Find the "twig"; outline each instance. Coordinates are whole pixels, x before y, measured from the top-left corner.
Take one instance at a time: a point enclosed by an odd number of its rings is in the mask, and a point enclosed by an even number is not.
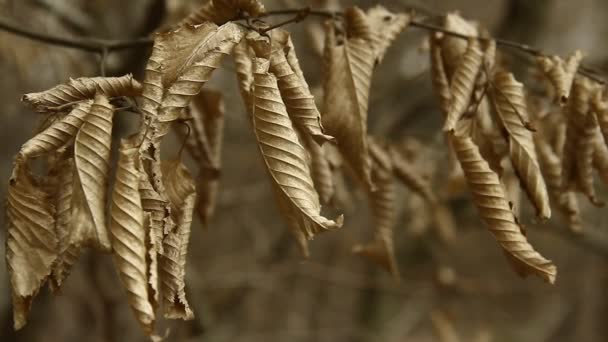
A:
[[[45,43],[69,48],[73,48],[91,52],[104,53],[104,50],[108,52],[141,47],[150,47],[153,43],[153,39],[149,37],[145,37],[128,40],[113,40],[94,38],[77,37],[71,38],[64,38],[41,33],[18,27],[14,24],[10,23],[3,19],[0,19],[0,29],[14,34],[20,36]],[[309,16],[313,16],[327,18],[338,18],[343,16],[343,12],[335,11],[312,9],[309,7],[294,9],[272,10],[259,16],[258,18],[283,15],[296,15],[296,17],[263,30],[257,30],[266,32],[274,28],[282,26],[293,22],[297,22]],[[472,37],[452,31],[446,29],[440,26],[412,19],[408,25],[430,31],[439,32],[454,37],[462,39],[476,39],[483,42],[486,42],[494,38],[484,37]],[[521,51],[536,57],[546,55],[539,49],[522,43],[501,39],[494,39],[499,46],[511,48]],[[576,71],[581,75],[603,85],[608,83],[605,79],[599,76],[597,72],[587,66],[581,65]],[[244,17],[240,17],[236,20],[244,20],[249,19]],[[303,12],[307,14],[302,18]]]

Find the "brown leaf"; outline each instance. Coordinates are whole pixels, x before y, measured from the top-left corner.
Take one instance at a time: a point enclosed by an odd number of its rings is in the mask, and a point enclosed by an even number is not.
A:
[[[163,178],[172,207],[172,214],[176,225],[169,230],[163,240],[163,251],[160,261],[164,313],[166,318],[175,319],[180,318],[186,320],[193,319],[194,315],[187,302],[185,290],[186,257],[191,227],[192,217],[196,199],[196,191],[193,179],[186,167],[180,161],[166,161],[162,163]]]
[[[407,13],[392,13],[380,4],[368,9],[366,14],[372,34],[373,46],[377,63],[381,62],[388,48],[400,33],[408,26],[411,19],[410,15]]]
[[[219,180],[218,173],[221,167],[221,156],[223,136],[224,116],[225,112],[223,98],[220,92],[205,90],[195,97],[191,111],[194,124],[194,131],[197,137],[202,137],[198,139],[201,151],[205,151],[209,164],[201,163],[198,177],[196,182],[197,186],[197,196],[198,198],[197,209],[199,216],[204,224],[208,223],[215,210],[219,188]]]
[[[306,151],[300,142],[281,98],[276,78],[273,74],[268,72],[269,66],[269,60],[262,58],[255,58],[253,63],[254,79],[254,113],[253,124],[258,144],[268,171],[271,177],[277,198],[282,210],[302,247],[302,241],[310,239],[316,234],[323,231],[340,227],[342,223],[341,215],[336,221],[327,219],[320,214],[320,208],[319,197],[313,185],[307,160]]]
[[[377,263],[399,280],[399,271],[394,253],[393,232],[394,226],[396,222],[395,193],[395,184],[392,172],[392,166],[391,159],[387,151],[372,139],[369,139],[370,154],[372,158],[372,176],[376,189],[368,193],[371,209],[374,219],[374,237],[372,242],[362,245],[358,245],[353,248],[354,252],[365,256]]]
[[[8,227],[6,242],[6,264],[11,283],[13,303],[14,328],[17,330],[22,328],[26,323],[32,301],[50,274],[57,255],[57,237],[54,227],[54,215],[55,209],[49,194],[43,191],[39,182],[31,175],[27,164],[15,164],[8,191],[7,208]]]
[[[108,97],[127,96],[137,96],[141,94],[142,86],[131,74],[119,77],[87,77],[72,79],[66,84],[61,84],[43,92],[26,94],[22,97],[22,101],[33,107],[38,112],[46,112],[51,108],[74,102],[90,99],[93,99],[96,93],[102,93]]]
[[[457,65],[453,75],[450,80],[450,90],[451,98],[450,105],[443,129],[445,131],[449,131],[454,129],[458,121],[466,111],[471,101],[477,77],[480,71],[483,59],[483,55],[478,40],[471,39],[468,43],[468,47]]]
[[[111,206],[111,223],[110,227],[114,260],[122,282],[127,291],[127,297],[136,318],[147,334],[152,334],[155,316],[152,304],[149,299],[150,294],[148,290],[148,267],[147,258],[146,235],[144,224],[144,213],[139,190],[140,178],[140,173],[138,169],[138,149],[134,142],[137,140],[132,137],[121,141],[119,152],[120,154],[116,174],[116,181],[113,188]]]
[[[594,92],[593,96],[591,100],[591,106],[595,115],[603,136],[603,143],[608,145],[608,100],[604,99],[602,95],[602,88],[598,88],[598,90]]]
[[[93,101],[85,101],[78,104],[66,115],[56,120],[47,128],[26,142],[22,147],[17,158],[26,159],[42,155],[58,149],[68,144],[76,135],[90,110]]]
[[[273,44],[272,48],[273,52],[270,59],[270,70],[276,77],[278,81],[278,86],[287,109],[287,111],[297,128],[313,137],[317,143],[322,144],[326,141],[333,140],[333,137],[324,134],[321,124],[321,118],[313,96],[310,91],[302,72],[292,44],[291,39],[287,31],[277,29],[272,31],[271,40]],[[287,56],[292,56],[288,62]]]
[[[58,240],[58,256],[52,271],[52,281],[51,285],[54,292],[58,292],[71,271],[80,254],[80,246],[73,244],[71,225],[72,219],[81,219],[72,217],[72,202],[73,182],[75,173],[73,157],[67,154],[63,154],[55,171],[59,180],[55,192],[55,198],[54,202],[56,207],[55,225],[55,229]]]
[[[508,257],[517,272],[523,276],[534,274],[551,283],[555,282],[556,268],[552,262],[541,256],[528,242],[515,218],[507,200],[505,192],[496,173],[491,170],[488,164],[481,156],[478,148],[469,137],[451,134],[452,145],[456,152],[466,176],[469,187],[473,195],[473,200],[485,225],[494,236]]]
[[[309,136],[305,135],[303,141],[304,145],[310,156],[310,167],[311,175],[315,188],[319,195],[320,203],[324,205],[329,204],[334,194],[334,186],[333,173],[328,158],[327,158],[324,146],[320,146],[314,141]]]
[[[361,10],[355,8],[347,11],[349,19],[349,30],[354,32],[342,45],[337,44],[334,29],[330,25],[327,36],[325,56],[327,77],[324,81],[324,100],[322,121],[327,133],[335,137],[339,148],[344,158],[350,165],[361,182],[372,189],[371,176],[371,161],[369,156],[367,138],[367,119],[370,87],[374,61],[373,46],[370,39],[369,26],[366,26],[365,16]]]
[[[461,57],[465,52],[469,46],[468,41],[458,37],[454,37],[447,35],[441,40],[444,61],[448,78],[451,79],[455,69],[460,62]],[[463,18],[456,12],[449,12],[444,18],[444,29],[467,36],[472,37],[478,36],[478,30],[475,23],[468,21]]]
[[[538,216],[543,219],[547,219],[552,215],[546,186],[539,167],[532,134],[532,132],[523,125],[521,118],[529,118],[524,97],[523,85],[515,80],[512,74],[504,71],[498,71],[493,78],[492,97],[501,123],[508,134],[509,144],[509,154],[514,168],[530,201],[534,204]]]
[[[237,78],[240,92],[246,108],[246,112],[251,115],[253,110],[252,105],[252,101],[251,86],[253,82],[252,63],[253,53],[246,41],[242,41],[234,47],[233,54]]]
[[[220,25],[237,18],[237,16],[243,12],[247,13],[249,17],[254,18],[266,12],[263,4],[257,0],[207,0],[202,6],[179,23],[179,25],[197,25],[209,21],[213,22]]]
[[[82,220],[72,220],[74,233],[73,238],[75,244],[83,243],[88,244],[105,251],[109,251],[111,246],[107,231],[105,211],[110,162],[112,135],[112,123],[114,111],[106,95],[97,94],[85,122],[76,136],[74,148],[74,155],[77,179],[75,185],[72,206],[72,216],[83,218]]]
[[[578,50],[576,51],[565,60],[564,60],[558,56],[545,56],[537,57],[538,64],[541,70],[546,76],[554,87],[556,96],[557,102],[563,105],[567,103],[573,81],[583,56],[582,52]]]
[[[430,54],[431,59],[430,63],[431,67],[431,77],[434,91],[439,100],[439,106],[445,120],[450,110],[451,102],[451,95],[449,82],[444,65],[441,48],[441,41],[439,33],[431,33]]]
[[[437,204],[437,197],[432,191],[430,182],[422,177],[421,177],[420,173],[413,164],[404,157],[402,153],[395,148],[390,148],[389,151],[392,167],[392,171],[397,178],[410,190],[416,193],[423,198],[430,204]]]

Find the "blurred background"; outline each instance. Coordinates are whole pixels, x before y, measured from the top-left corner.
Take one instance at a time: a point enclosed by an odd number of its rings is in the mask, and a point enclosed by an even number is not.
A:
[[[395,230],[395,243],[402,280],[398,285],[387,273],[350,251],[354,244],[368,240],[373,231],[364,194],[353,189],[340,211],[346,215],[343,229],[318,236],[311,244],[311,259],[302,260],[295,242],[278,213],[248,119],[237,90],[232,63],[228,58],[208,86],[224,92],[226,101],[226,125],[219,206],[208,228],[195,221],[191,237],[187,273],[187,295],[197,318],[191,321],[159,322],[160,332],[169,331],[168,341],[366,341],[398,342],[407,341],[497,341],[608,341],[608,214],[606,209],[593,209],[584,202],[585,233],[581,236],[569,234],[558,216],[542,226],[533,224],[529,208],[524,208],[523,218],[532,244],[559,267],[554,287],[532,278],[523,280],[514,274],[490,234],[483,228],[467,195],[448,200],[456,219],[456,238],[448,244],[439,238],[432,212],[417,195],[403,188],[398,195],[399,220]],[[60,296],[54,297],[44,289],[33,304],[28,325],[20,332],[13,332],[9,284],[4,258],[0,258],[0,341],[147,341],[132,316],[109,255],[86,253],[73,271]],[[567,54],[578,47],[589,55],[585,62],[601,70],[608,66],[608,2],[601,0],[428,0],[380,1],[392,11],[414,6],[439,14],[454,10],[488,28],[495,36],[533,45],[550,53]],[[374,75],[369,118],[370,132],[411,146],[411,159],[436,182],[435,189],[442,192],[447,153],[440,131],[441,117],[431,89],[427,55],[422,48],[427,33],[412,27],[399,37]],[[23,93],[44,90],[71,77],[99,75],[99,55],[28,40],[0,30],[0,197],[4,198],[14,155],[34,131],[41,118],[18,101]],[[30,29],[64,37],[77,36],[123,39],[145,36],[180,19],[200,3],[189,0],[0,0],[0,18]],[[298,56],[312,89],[320,86],[318,19],[313,18],[287,28],[293,33]],[[108,76],[131,72],[140,80],[149,49],[111,53],[107,60]],[[366,8],[377,2],[265,0],[266,9],[309,6],[336,8],[356,4]],[[134,119],[127,114],[117,115],[115,133],[118,138],[134,130]],[[533,65],[524,58],[515,58],[510,65],[523,74]],[[176,155],[181,142],[172,136],[165,152],[168,157]]]

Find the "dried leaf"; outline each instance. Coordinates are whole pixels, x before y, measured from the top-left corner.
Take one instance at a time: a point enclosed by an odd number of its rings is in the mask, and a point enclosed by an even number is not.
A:
[[[92,101],[85,101],[76,105],[68,114],[57,120],[44,130],[26,142],[22,147],[17,158],[26,159],[39,156],[61,148],[70,142],[76,135],[83,123],[91,107]]]
[[[176,223],[172,230],[168,231],[163,241],[163,251],[160,263],[164,309],[165,317],[172,319],[182,319],[186,320],[193,319],[194,315],[186,299],[185,288],[186,258],[193,212],[196,200],[196,191],[193,179],[186,167],[180,161],[167,161],[162,163],[163,178],[172,207],[172,214]]]
[[[577,50],[565,60],[565,61],[558,56],[545,56],[537,57],[537,61],[541,70],[549,80],[555,89],[557,102],[563,105],[567,103],[574,78],[576,74],[583,55],[581,51]]]
[[[254,114],[253,123],[256,137],[268,171],[272,178],[272,182],[280,204],[300,244],[307,239],[311,239],[315,234],[325,230],[337,228],[342,225],[342,216],[334,221],[321,216],[319,198],[313,184],[307,162],[306,151],[301,144],[281,98],[276,79],[274,75],[268,72],[269,66],[269,60],[261,58],[255,58],[253,63],[254,79]]]
[[[278,81],[278,86],[287,109],[287,111],[297,128],[313,137],[317,143],[322,144],[326,141],[333,140],[333,137],[323,134],[323,128],[321,125],[321,118],[314,99],[304,78],[297,58],[293,49],[293,44],[287,44],[292,41],[288,32],[283,30],[272,30],[271,41],[277,46],[272,46],[273,52],[270,59],[270,70],[276,77]],[[290,63],[287,58],[288,54],[292,56]]]
[[[508,134],[509,142],[509,154],[514,168],[530,201],[534,204],[538,216],[543,219],[547,219],[552,215],[546,186],[539,167],[531,130],[525,128],[520,117],[528,118],[527,108],[524,98],[523,85],[515,80],[511,73],[500,71],[494,75],[492,97],[501,123]]]
[[[559,212],[567,218],[569,228],[573,231],[578,232],[582,231],[582,225],[578,200],[575,193],[571,191],[563,191],[561,186],[562,176],[562,164],[558,155],[554,152],[549,144],[540,137],[536,137],[536,146],[538,153],[539,163],[547,185],[549,193],[552,197],[552,202],[556,205]]]
[[[207,224],[214,212],[217,201],[217,196],[219,189],[219,177],[218,173],[221,167],[221,156],[223,135],[224,115],[224,105],[221,93],[214,91],[207,90],[202,92],[194,98],[192,110],[194,125],[194,131],[197,136],[204,136],[205,140],[198,138],[200,149],[209,155],[204,160],[209,160],[209,164],[200,164],[200,170],[197,179],[197,196],[198,198],[197,209],[199,216],[204,224]],[[206,146],[201,146],[206,143]]]
[[[179,42],[182,50],[177,54],[172,50],[166,51],[174,55],[162,56],[166,59],[172,57],[172,63],[163,69],[163,83],[167,89],[159,109],[159,120],[163,122],[176,120],[182,111],[187,107],[194,96],[200,92],[202,87],[210,78],[213,71],[219,67],[223,57],[230,54],[235,45],[239,43],[244,33],[244,29],[233,23],[228,23],[218,27],[209,23],[193,27],[185,27],[171,33],[176,35],[167,42]],[[163,135],[163,128],[159,128],[158,137]],[[174,49],[173,45],[166,48]]]
[[[591,100],[591,106],[601,130],[603,137],[603,143],[608,145],[608,100],[604,99],[602,95],[602,88],[598,88],[598,90],[594,92],[593,96]]]
[[[429,204],[437,204],[437,198],[433,192],[429,181],[420,176],[419,170],[416,170],[415,166],[404,157],[402,153],[395,148],[390,148],[389,150],[392,166],[392,170],[395,176],[410,190],[416,193],[426,200]]]
[[[327,36],[325,56],[327,78],[324,81],[324,106],[322,120],[327,133],[335,137],[340,151],[355,172],[360,181],[368,187],[372,189],[371,176],[371,161],[369,155],[367,143],[367,116],[371,79],[374,66],[374,57],[369,25],[366,26],[365,15],[361,10],[354,8],[346,11],[349,28],[352,33],[343,45],[337,44],[333,27],[329,26]]]
[[[444,61],[448,78],[451,79],[455,69],[460,62],[461,57],[469,47],[467,40],[457,37],[446,35],[442,40],[442,48]],[[451,12],[446,15],[444,19],[444,29],[467,36],[472,37],[478,37],[478,30],[475,24],[462,18],[457,12]]]
[[[399,281],[399,272],[394,253],[393,231],[396,220],[395,195],[395,184],[392,172],[392,168],[391,159],[387,151],[382,148],[380,145],[370,138],[369,140],[370,152],[373,161],[372,165],[372,176],[376,189],[368,193],[371,208],[374,219],[374,237],[372,242],[362,245],[358,245],[353,248],[353,252],[366,256],[378,264],[395,277]]]
[[[239,89],[242,97],[248,114],[252,115],[252,101],[251,86],[253,82],[252,65],[252,53],[246,41],[242,41],[234,47],[233,54]]]
[[[111,246],[107,230],[105,212],[107,193],[108,180],[110,169],[110,160],[112,136],[112,123],[114,110],[105,95],[97,94],[85,121],[75,139],[74,155],[77,179],[75,186],[72,204],[72,216],[84,219],[72,220],[73,225],[71,229],[74,230],[73,241],[77,246],[81,243],[90,244],[104,251],[109,251]]]
[[[605,143],[601,141],[601,137],[598,136],[595,140],[595,150],[593,158],[594,167],[596,168],[599,174],[605,185],[608,185],[608,148]]]
[[[438,310],[431,312],[430,317],[438,342],[457,342],[462,341],[454,325],[452,320],[444,313]]]
[[[319,195],[320,203],[324,205],[329,204],[334,194],[334,184],[333,173],[324,148],[326,146],[320,146],[309,137],[305,135],[303,141],[305,148],[310,154],[310,169],[311,175],[315,188]]]
[[[72,79],[66,84],[61,84],[43,92],[25,94],[22,98],[22,101],[33,107],[38,112],[46,112],[51,108],[56,107],[70,103],[89,99],[93,99],[96,93],[102,93],[108,97],[127,96],[137,96],[141,94],[142,86],[131,74],[119,77],[87,77]]]
[[[15,164],[8,191],[7,208],[8,227],[6,245],[6,264],[11,283],[13,303],[14,328],[17,330],[22,328],[26,323],[32,301],[50,274],[57,255],[57,237],[54,227],[54,213],[55,209],[49,194],[43,191],[38,181],[30,174],[27,164]]]
[[[391,12],[381,5],[377,5],[367,10],[367,16],[370,28],[372,32],[373,48],[375,52],[376,59],[376,63],[380,63],[382,60],[388,48],[400,33],[408,26],[411,19],[410,15],[406,13],[393,13]]]
[[[449,131],[454,129],[458,121],[464,114],[469,106],[476,82],[477,76],[480,71],[483,59],[483,54],[477,40],[469,40],[467,49],[460,60],[450,80],[450,90],[451,98],[449,110],[443,127],[444,131]]]
[[[234,20],[242,13],[247,13],[248,17],[254,18],[266,12],[263,4],[257,0],[207,0],[202,6],[179,23],[179,25],[198,25],[208,21],[213,22],[219,25],[223,24],[229,21]]]
[[[58,240],[58,256],[52,271],[52,281],[51,285],[54,292],[56,292],[60,289],[80,254],[80,247],[71,243],[73,240],[72,236],[73,232],[70,228],[73,217],[71,207],[72,203],[73,183],[75,173],[74,166],[74,159],[70,156],[64,156],[60,161],[56,171],[58,179],[57,188],[55,192],[55,204],[56,208],[55,225],[55,230]]]
[[[605,204],[598,199],[594,188],[593,165],[593,159],[596,148],[596,139],[600,137],[596,134],[599,130],[596,118],[592,113],[588,113],[584,118],[575,118],[584,120],[582,130],[577,140],[576,153],[576,172],[577,182],[580,189],[589,199],[591,203],[597,206],[602,206]]]
[[[138,147],[134,144],[135,138],[121,140],[119,151],[120,155],[116,173],[116,181],[113,188],[111,206],[111,223],[110,227],[114,260],[122,282],[126,289],[129,302],[136,318],[147,334],[152,334],[155,316],[153,307],[149,299],[150,294],[148,290],[148,271],[146,237],[146,232],[144,226],[144,213],[139,190],[140,174],[138,167]]]
[[[439,100],[440,109],[445,119],[450,111],[451,103],[451,95],[449,81],[446,73],[442,56],[440,35],[437,33],[433,33],[431,37],[430,49],[431,62],[430,60],[432,82],[434,91]]]
[[[496,173],[491,170],[487,162],[482,158],[478,148],[469,137],[451,134],[452,145],[456,152],[467,179],[470,190],[473,194],[473,200],[485,225],[494,236],[505,252],[517,272],[523,276],[534,274],[551,283],[555,282],[556,268],[552,262],[543,257],[529,244],[510,207],[504,190]]]

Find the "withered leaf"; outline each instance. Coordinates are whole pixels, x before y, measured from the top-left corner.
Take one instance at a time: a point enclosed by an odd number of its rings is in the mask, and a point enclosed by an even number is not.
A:
[[[186,167],[180,161],[166,161],[162,163],[163,178],[172,207],[172,214],[176,223],[173,229],[169,230],[163,240],[163,251],[159,265],[161,272],[163,303],[165,317],[173,319],[181,318],[186,320],[194,318],[194,314],[190,308],[186,298],[185,289],[186,256],[191,228],[192,217],[196,199],[196,191],[193,179]]]
[[[224,115],[225,110],[222,94],[216,91],[204,90],[199,95],[194,98],[192,109],[191,111],[194,124],[194,131],[197,137],[200,136],[199,143],[201,151],[204,151],[209,155],[204,159],[209,161],[209,164],[201,163],[199,173],[197,177],[197,209],[199,216],[204,224],[207,224],[215,210],[219,188],[219,180],[218,173],[221,167],[221,156],[223,137]]]
[[[444,62],[448,78],[451,79],[455,69],[460,62],[461,57],[465,52],[469,46],[468,41],[457,37],[447,35],[441,39]],[[457,12],[449,12],[444,18],[444,28],[447,30],[471,37],[476,37],[479,33],[475,24],[462,18]]]
[[[86,244],[90,244],[104,251],[109,251],[111,246],[107,231],[105,211],[110,162],[112,135],[112,124],[114,109],[110,104],[106,95],[97,94],[85,121],[76,137],[74,147],[74,156],[77,180],[72,203],[72,216],[84,219],[80,220],[72,220],[74,233],[73,239]]]
[[[335,221],[323,217],[320,213],[319,197],[313,185],[307,161],[306,151],[300,142],[281,98],[275,76],[269,72],[269,60],[262,58],[255,58],[253,63],[254,79],[254,113],[253,124],[257,141],[268,171],[272,178],[272,182],[281,207],[288,210],[282,210],[287,217],[297,239],[301,242],[312,238],[315,234],[325,230],[337,228],[342,225],[342,215]]]
[[[451,141],[465,174],[475,204],[483,221],[488,229],[494,236],[503,249],[517,272],[523,276],[530,274],[534,274],[551,283],[555,282],[556,268],[554,264],[540,255],[528,242],[510,207],[504,190],[496,173],[490,169],[489,165],[482,157],[477,146],[472,141],[470,137],[451,134]]]
[[[576,49],[576,51],[565,60],[564,60],[558,56],[541,56],[536,59],[541,70],[546,76],[554,87],[556,96],[557,102],[563,105],[567,103],[573,81],[583,56],[582,52]]]
[[[305,135],[303,139],[303,143],[310,156],[310,170],[312,179],[315,187],[319,195],[320,203],[324,205],[329,204],[334,194],[334,185],[333,174],[324,146],[320,146],[310,137]]]
[[[439,100],[439,106],[445,120],[450,110],[451,102],[451,95],[449,82],[444,65],[441,48],[441,40],[438,33],[431,33],[430,50],[431,77],[434,91]]]
[[[502,125],[508,134],[509,144],[509,154],[514,168],[528,197],[534,205],[538,216],[546,220],[552,215],[546,186],[539,167],[533,139],[532,132],[523,125],[521,117],[528,118],[528,114],[524,96],[523,85],[515,80],[512,74],[504,71],[498,71],[493,78],[492,97]]]
[[[85,101],[78,104],[66,115],[52,123],[51,125],[26,142],[21,148],[17,158],[25,159],[42,155],[61,148],[70,142],[76,135],[83,123],[90,110],[93,101]]]
[[[207,0],[203,5],[183,20],[179,25],[197,25],[206,22],[213,22],[219,25],[223,24],[231,20],[237,19],[238,15],[242,13],[247,13],[248,16],[254,18],[265,12],[265,9],[263,4],[257,0]]]
[[[151,334],[153,330],[155,316],[152,304],[149,299],[146,235],[144,224],[144,214],[139,190],[140,178],[140,172],[138,168],[138,147],[133,143],[137,140],[133,138],[121,140],[119,151],[120,154],[116,174],[116,179],[112,193],[111,208],[111,223],[110,227],[114,260],[122,282],[127,291],[127,297],[136,318],[146,333]]]
[[[377,63],[381,62],[388,48],[400,33],[408,26],[411,19],[410,15],[406,13],[393,13],[381,5],[377,5],[367,10],[367,16],[370,28],[372,32],[373,47]]]
[[[142,85],[130,74],[119,77],[86,77],[74,79],[70,79],[67,84],[61,84],[43,92],[34,93],[30,93],[23,96],[21,100],[31,106],[38,112],[45,112],[52,108],[70,103],[89,99],[93,99],[96,93],[102,93],[108,97],[125,96],[137,96],[141,94]]]
[[[323,129],[321,125],[321,117],[307,83],[300,68],[298,60],[293,49],[293,44],[287,44],[292,41],[289,34],[286,30],[272,30],[271,40],[273,44],[272,48],[273,52],[270,59],[270,70],[277,78],[280,92],[288,112],[296,127],[310,135],[320,144],[333,139],[333,137],[323,134]],[[289,62],[287,56],[292,56]]]
[[[479,42],[475,39],[468,40],[468,46],[457,65],[453,75],[450,79],[450,92],[451,96],[450,105],[443,129],[447,131],[453,130],[456,126],[456,124],[466,111],[470,103],[474,90],[477,77],[480,71],[483,59],[483,54],[481,50]]]
[[[248,114],[252,115],[252,101],[251,86],[253,82],[252,63],[253,54],[251,51],[249,46],[246,41],[242,41],[234,47],[233,54],[237,78],[240,92],[243,99]]]
[[[374,218],[374,236],[373,241],[364,245],[355,246],[353,250],[354,252],[365,256],[377,263],[391,274],[398,280],[400,276],[394,253],[393,232],[396,219],[395,196],[395,182],[392,173],[392,166],[391,159],[387,151],[372,139],[369,139],[370,153],[372,160],[372,177],[376,188],[368,194],[372,213]]]
[[[371,175],[371,161],[369,156],[367,138],[367,120],[370,88],[372,73],[374,66],[374,56],[369,25],[366,21],[364,12],[356,8],[352,8],[346,12],[351,36],[341,45],[336,42],[337,38],[333,26],[328,26],[326,45],[325,49],[326,77],[324,81],[324,100],[322,121],[327,133],[336,138],[341,153],[359,178],[367,187],[372,188]]]
[[[58,239],[54,227],[54,215],[55,209],[49,194],[42,190],[41,183],[31,175],[27,164],[16,164],[11,179],[8,191],[7,208],[8,227],[6,245],[6,256],[7,270],[11,281],[13,304],[14,328],[18,330],[26,324],[27,316],[34,298],[43,284],[51,273],[52,266],[56,260]]]

